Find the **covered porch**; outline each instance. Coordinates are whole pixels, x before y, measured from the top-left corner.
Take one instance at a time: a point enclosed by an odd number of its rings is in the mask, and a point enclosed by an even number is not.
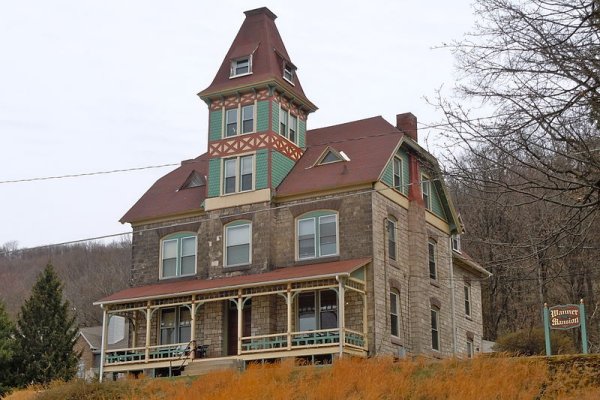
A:
[[[366,271],[371,259],[357,259],[278,269],[267,273],[237,276],[208,280],[187,280],[127,289],[96,302],[104,309],[101,373],[135,371],[154,369],[184,369],[191,364],[203,364],[223,360],[237,360],[241,362],[289,357],[316,358],[349,355],[367,356],[367,314]],[[105,350],[109,319],[116,315],[124,316],[130,321],[129,346],[125,348]]]

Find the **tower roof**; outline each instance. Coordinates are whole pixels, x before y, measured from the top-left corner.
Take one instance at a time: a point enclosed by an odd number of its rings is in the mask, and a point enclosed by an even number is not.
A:
[[[245,12],[246,17],[222,63],[212,83],[205,89],[198,94],[204,100],[261,85],[277,85],[279,89],[284,91],[311,111],[318,109],[305,95],[298,77],[295,72],[296,68],[288,54],[275,23],[276,15],[267,8],[263,7]],[[232,63],[241,58],[251,56],[251,72],[238,76],[231,76]],[[293,84],[283,78],[285,65],[293,71]]]

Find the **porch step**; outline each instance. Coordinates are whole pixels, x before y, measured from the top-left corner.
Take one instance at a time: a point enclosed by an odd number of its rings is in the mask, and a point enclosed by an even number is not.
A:
[[[206,374],[213,371],[230,369],[239,371],[243,370],[244,364],[244,360],[234,359],[218,359],[214,360],[206,359],[202,359],[204,360],[199,360],[189,363],[181,373],[182,376],[194,376]]]

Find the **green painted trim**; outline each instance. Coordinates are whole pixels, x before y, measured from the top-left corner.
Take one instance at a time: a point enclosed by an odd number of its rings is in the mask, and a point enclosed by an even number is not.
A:
[[[282,182],[294,166],[295,162],[279,152],[273,150],[271,154],[272,155],[271,176],[271,185],[274,189]]]
[[[255,190],[268,188],[268,153],[267,149],[261,149],[256,152],[255,159]]]
[[[257,102],[257,118],[256,131],[259,132],[267,131],[269,127],[269,100],[264,100],[266,101],[261,101]]]
[[[208,186],[208,197],[216,197],[220,196],[221,188],[221,158],[214,158],[209,160]]]
[[[279,132],[279,103],[275,101],[272,101],[271,105],[272,113],[272,131],[278,134]]]
[[[226,229],[228,227],[233,227],[243,225],[252,225],[252,221],[251,220],[243,219],[239,219],[241,220],[236,220],[229,223],[225,225]]]
[[[222,110],[209,111],[209,141],[214,141],[222,139]]]
[[[298,118],[298,146],[303,149],[306,148],[306,121],[302,120]]]
[[[190,231],[183,231],[181,232],[173,233],[161,238],[161,241],[177,239],[189,237],[197,237],[197,233]]]

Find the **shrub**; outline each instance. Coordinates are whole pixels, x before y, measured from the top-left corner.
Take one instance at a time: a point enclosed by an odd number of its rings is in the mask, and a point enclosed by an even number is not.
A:
[[[531,329],[524,329],[514,332],[508,333],[498,338],[493,350],[525,356],[542,355],[546,355],[545,344],[545,334],[543,328],[533,328]],[[551,331],[551,346],[553,354],[571,354],[576,352],[573,342],[566,332]]]

